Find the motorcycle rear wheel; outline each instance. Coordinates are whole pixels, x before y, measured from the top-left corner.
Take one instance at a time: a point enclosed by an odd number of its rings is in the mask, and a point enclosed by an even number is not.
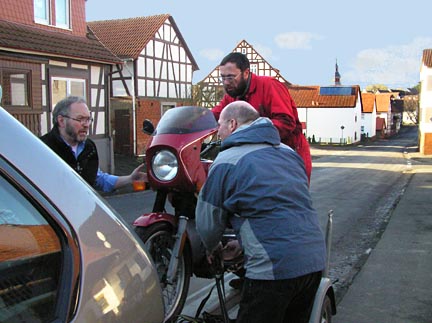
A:
[[[172,322],[176,320],[183,308],[187,297],[192,270],[192,266],[190,250],[187,245],[184,247],[182,255],[180,257],[175,282],[171,284],[167,282],[167,276],[169,261],[170,261],[175,240],[172,226],[167,223],[156,223],[148,227],[135,227],[135,231],[144,243],[155,264],[163,294],[165,310],[165,322]]]

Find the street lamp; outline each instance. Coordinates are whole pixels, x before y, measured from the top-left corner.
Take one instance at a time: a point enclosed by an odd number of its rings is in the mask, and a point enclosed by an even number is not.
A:
[[[343,125],[339,128],[341,128],[342,134],[341,144],[345,143],[344,142],[343,131],[345,127]]]

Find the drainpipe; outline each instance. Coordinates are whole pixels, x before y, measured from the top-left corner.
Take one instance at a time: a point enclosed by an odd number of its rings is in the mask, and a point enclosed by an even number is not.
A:
[[[134,60],[133,58],[129,58],[124,60],[124,65],[128,72],[130,73],[131,77],[131,81],[132,109],[132,115],[133,135],[133,153],[135,157],[137,155],[137,151],[136,145],[137,145],[136,124],[136,106],[135,85]],[[132,72],[127,65],[127,62],[132,62]]]

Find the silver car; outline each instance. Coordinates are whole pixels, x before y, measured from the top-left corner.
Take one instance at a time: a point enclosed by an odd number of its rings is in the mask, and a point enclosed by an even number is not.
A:
[[[164,322],[164,309],[159,280],[151,260],[140,242],[124,221],[117,217],[114,210],[75,172],[34,135],[0,106],[0,322]]]

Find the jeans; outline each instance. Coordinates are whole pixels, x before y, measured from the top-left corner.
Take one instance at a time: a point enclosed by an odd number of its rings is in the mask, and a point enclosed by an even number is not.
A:
[[[245,278],[243,289],[241,295],[240,307],[236,323],[307,323],[309,320],[316,292],[318,288],[322,275],[321,271],[290,279],[282,280],[256,280]]]

